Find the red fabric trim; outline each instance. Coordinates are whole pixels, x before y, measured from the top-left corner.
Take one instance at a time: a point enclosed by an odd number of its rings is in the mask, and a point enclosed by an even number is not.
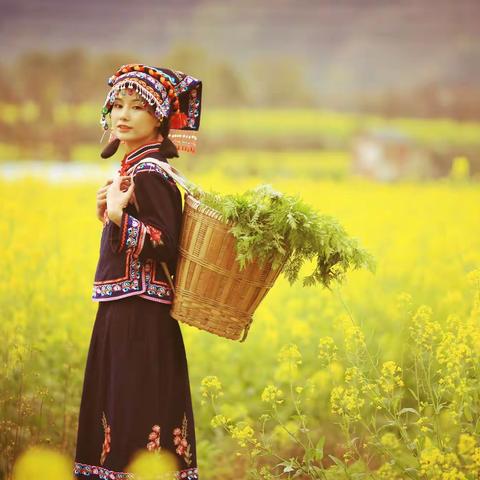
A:
[[[119,254],[122,250],[125,243],[126,235],[128,220],[128,214],[124,211],[123,210],[121,226],[121,230],[120,234],[121,236],[119,244],[117,251]]]
[[[158,147],[153,147],[145,152],[141,155],[131,160],[126,162],[122,161],[121,167],[119,171],[119,174],[123,176],[126,175],[128,170],[139,161],[144,158],[148,156],[153,152],[158,151]]]

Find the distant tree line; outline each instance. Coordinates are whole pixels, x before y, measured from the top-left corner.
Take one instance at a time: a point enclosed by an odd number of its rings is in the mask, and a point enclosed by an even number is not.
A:
[[[395,90],[353,94],[327,94],[309,84],[306,66],[294,58],[286,57],[267,58],[248,65],[237,65],[223,59],[214,58],[201,48],[177,45],[168,54],[158,58],[140,59],[148,64],[167,66],[190,73],[204,81],[203,98],[206,111],[212,108],[232,109],[241,108],[323,108],[362,113],[371,113],[386,117],[398,116],[435,118],[446,117],[458,120],[478,120],[480,116],[480,87],[426,85],[415,90],[405,91]],[[36,154],[37,145],[52,145],[52,156],[64,160],[71,159],[72,145],[79,143],[97,143],[101,132],[97,121],[88,126],[73,118],[60,126],[53,120],[57,105],[98,104],[99,113],[108,89],[107,79],[120,65],[140,61],[133,53],[92,54],[78,48],[57,53],[33,51],[23,54],[11,63],[0,65],[0,104],[19,104],[29,100],[37,105],[39,112],[38,120],[32,123],[22,118],[12,123],[0,120],[0,143],[20,146],[22,152],[21,157],[30,158]],[[324,139],[317,136],[303,137],[297,146],[293,132],[288,138],[277,138],[273,132],[271,138],[249,138],[217,139],[233,147],[282,148],[286,146],[304,148],[320,148]],[[215,138],[207,136],[204,144],[215,148]]]
[[[355,94],[341,92],[327,94],[307,80],[306,67],[293,57],[266,57],[248,65],[236,65],[224,59],[214,59],[203,49],[192,46],[177,45],[167,54],[158,59],[150,58],[145,63],[171,67],[188,72],[204,81],[204,101],[206,107],[228,108],[232,107],[333,108],[364,113],[374,113],[384,116],[406,116],[436,118],[447,117],[459,120],[478,120],[480,116],[480,84],[474,87],[456,84],[448,85],[426,84],[410,90],[388,89],[366,94],[361,91]],[[0,102],[19,102],[29,99],[39,104],[42,117],[45,121],[51,120],[53,105],[58,102],[73,104],[84,102],[102,103],[108,87],[105,81],[122,64],[138,61],[138,57],[131,53],[94,55],[78,48],[57,53],[33,51],[20,55],[12,64],[0,65]]]

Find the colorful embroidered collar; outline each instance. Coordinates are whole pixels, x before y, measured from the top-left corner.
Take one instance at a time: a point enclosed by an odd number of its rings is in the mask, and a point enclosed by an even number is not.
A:
[[[125,175],[129,168],[143,158],[144,158],[155,153],[161,153],[163,146],[161,142],[156,141],[154,142],[150,142],[140,146],[125,155],[121,163],[121,166],[118,172],[121,175]]]

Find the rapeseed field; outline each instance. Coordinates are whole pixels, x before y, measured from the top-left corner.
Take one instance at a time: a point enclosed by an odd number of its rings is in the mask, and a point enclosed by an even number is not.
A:
[[[233,342],[181,324],[188,358],[194,406],[200,473],[207,480],[242,478],[268,479],[281,478],[319,479],[368,478],[391,479],[474,479],[480,470],[479,418],[480,372],[480,192],[476,184],[450,180],[385,184],[354,178],[338,181],[301,176],[275,179],[272,186],[287,193],[298,193],[321,212],[331,214],[377,258],[377,272],[351,271],[346,283],[331,290],[290,284],[281,276],[258,309],[246,343]],[[0,301],[2,374],[0,378],[1,426],[0,430],[1,472],[6,478],[70,478],[69,462],[74,453],[77,418],[87,351],[97,306],[90,298],[102,227],[95,215],[95,194],[100,185],[95,181],[54,184],[28,177],[14,182],[0,181],[2,195]],[[263,181],[261,177],[234,177],[212,170],[193,174],[191,180],[205,188],[223,192],[241,192]],[[42,445],[45,450],[33,450],[13,464],[27,447]],[[44,473],[31,476],[32,469]]]

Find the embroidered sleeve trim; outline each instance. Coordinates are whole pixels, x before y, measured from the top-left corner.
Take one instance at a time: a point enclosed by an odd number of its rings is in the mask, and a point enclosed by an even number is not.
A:
[[[121,222],[120,240],[117,253],[121,252],[125,249],[132,249],[134,257],[137,257],[143,247],[146,231],[143,223],[133,216],[123,211]]]

